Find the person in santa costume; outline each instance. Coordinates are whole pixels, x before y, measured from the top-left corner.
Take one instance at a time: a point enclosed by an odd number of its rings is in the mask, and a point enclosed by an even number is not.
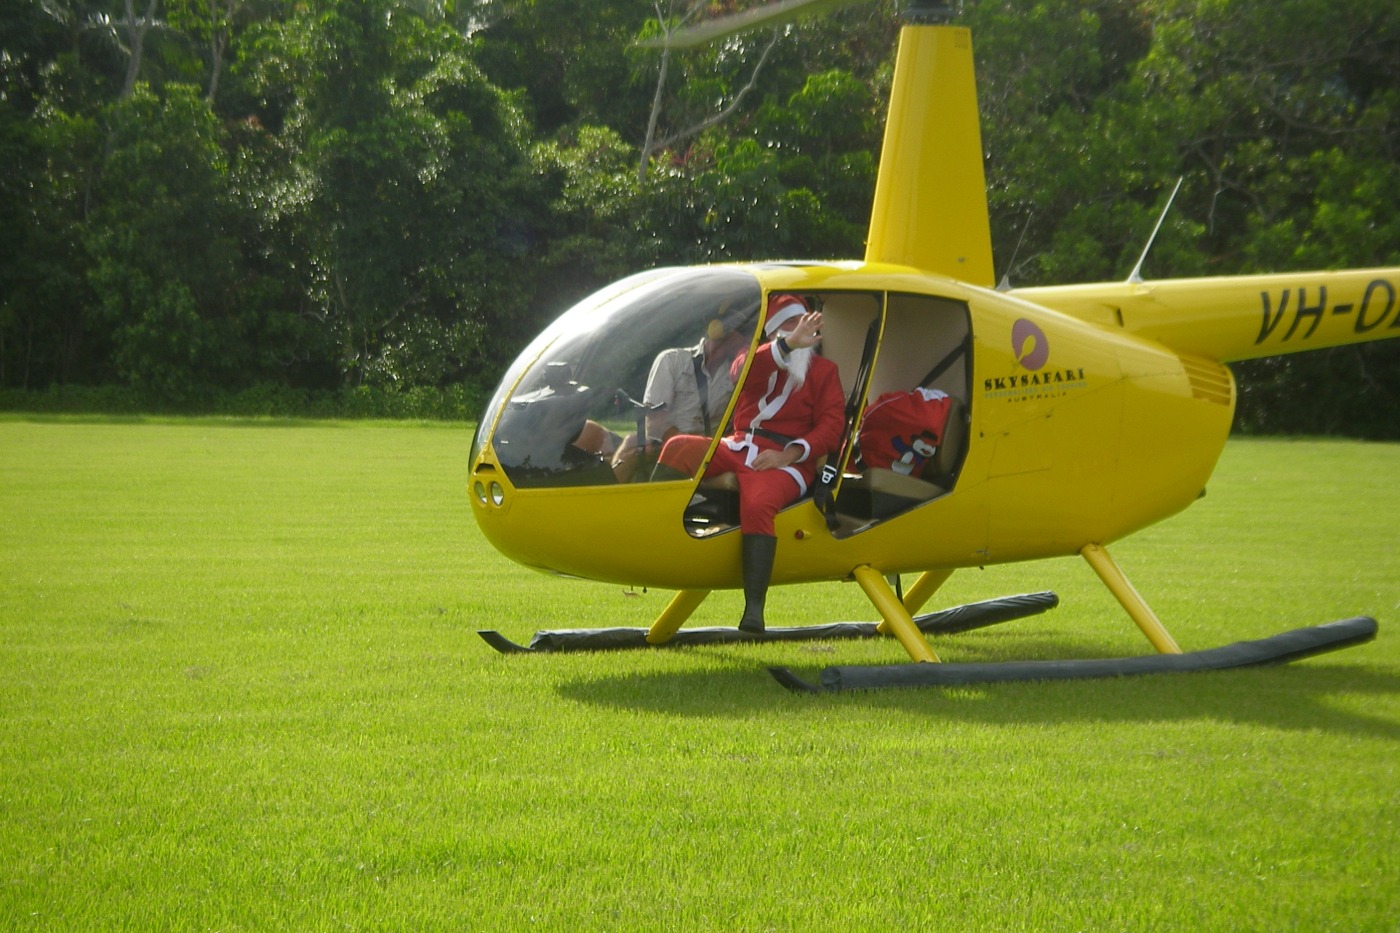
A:
[[[739,488],[743,586],[746,605],[738,628],[751,633],[764,631],[764,608],[776,551],[775,514],[809,491],[821,460],[838,447],[844,427],[844,395],[836,364],[815,352],[821,340],[822,314],[812,311],[800,297],[788,293],[771,296],[764,331],[769,340],[758,347],[734,411],[733,431],[721,441],[705,472],[707,476],[735,472]],[[662,465],[692,477],[709,440],[680,435],[667,442],[659,459]]]

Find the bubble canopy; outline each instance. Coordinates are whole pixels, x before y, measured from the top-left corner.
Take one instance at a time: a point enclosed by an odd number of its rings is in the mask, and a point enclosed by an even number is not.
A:
[[[631,435],[642,435],[647,381],[658,355],[671,348],[698,348],[707,335],[725,332],[751,339],[760,308],[762,289],[753,272],[741,268],[704,267],[654,270],[629,277],[594,294],[566,312],[528,346],[510,367],[483,415],[473,447],[472,463],[488,441],[500,466],[517,488],[616,484],[617,480],[610,462],[613,451]]]

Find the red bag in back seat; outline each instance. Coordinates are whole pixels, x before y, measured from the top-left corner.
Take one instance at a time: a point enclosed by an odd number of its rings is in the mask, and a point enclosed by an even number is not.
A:
[[[951,403],[950,396],[939,390],[918,388],[911,391],[895,391],[882,394],[868,407],[860,429],[859,442],[862,462],[866,468],[886,468],[905,475],[918,477],[942,441]]]

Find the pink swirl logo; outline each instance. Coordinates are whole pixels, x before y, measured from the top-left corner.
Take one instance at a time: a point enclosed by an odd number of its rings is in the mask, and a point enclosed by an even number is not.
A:
[[[1034,323],[1027,319],[1018,319],[1013,326],[1012,335],[1012,349],[1017,362],[1025,369],[1031,371],[1039,370],[1047,363],[1049,356],[1049,344],[1044,332]]]

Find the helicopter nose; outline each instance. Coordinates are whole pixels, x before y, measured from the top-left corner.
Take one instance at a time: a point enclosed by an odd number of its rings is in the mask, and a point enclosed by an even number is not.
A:
[[[479,512],[489,513],[494,517],[503,516],[509,509],[512,497],[512,489],[494,464],[484,459],[474,468],[469,485],[472,502]]]
[[[480,505],[499,508],[504,505],[505,495],[504,487],[497,480],[490,480],[476,479],[472,485],[473,494]]]

